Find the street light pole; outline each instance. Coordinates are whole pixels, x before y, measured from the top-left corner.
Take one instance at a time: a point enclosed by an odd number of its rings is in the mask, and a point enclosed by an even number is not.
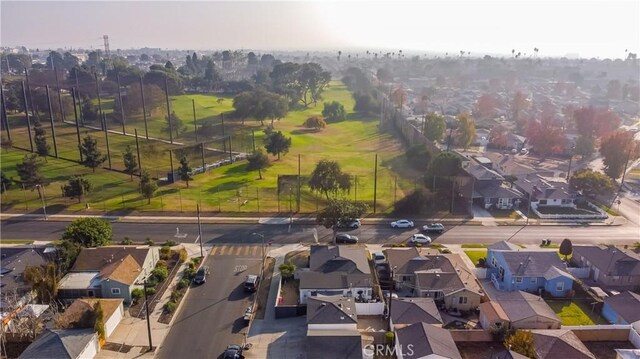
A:
[[[149,351],[153,350],[150,324],[149,311],[149,304],[147,296],[147,290],[146,292],[147,286],[147,279],[145,276],[143,284],[144,288],[143,289],[145,301],[145,306],[147,325],[148,333],[149,347]]]
[[[262,278],[264,269],[265,257],[265,249],[264,234],[263,234],[255,232],[251,234],[254,235],[261,237],[262,247],[262,255],[261,274],[260,276],[262,280]]]
[[[46,211],[46,201],[44,192],[44,188],[39,184],[37,184],[36,187],[42,203],[42,205],[44,217],[45,220],[48,220],[48,217]]]
[[[203,243],[202,245],[203,239],[202,230],[201,226],[200,213],[199,204],[197,204],[197,213],[198,229],[200,242],[200,246],[201,258],[203,258],[204,257],[203,252]]]
[[[391,282],[391,286],[388,305],[388,331],[392,331],[392,316],[391,318],[392,303],[395,285],[395,281],[394,277],[395,271],[397,268],[397,266],[393,266],[395,267],[390,268]]]

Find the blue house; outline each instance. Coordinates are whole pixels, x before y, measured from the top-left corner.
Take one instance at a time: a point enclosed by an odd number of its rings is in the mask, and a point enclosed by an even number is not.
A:
[[[602,314],[611,324],[631,324],[640,321],[640,295],[629,291],[617,295],[604,298],[604,305],[602,309]]]
[[[555,297],[566,297],[572,289],[573,283],[573,277],[565,271],[566,266],[560,259],[556,252],[546,251],[521,251],[509,243],[503,242],[488,247],[487,262],[487,274],[496,288],[501,291],[513,291],[520,290],[538,294],[544,291]]]

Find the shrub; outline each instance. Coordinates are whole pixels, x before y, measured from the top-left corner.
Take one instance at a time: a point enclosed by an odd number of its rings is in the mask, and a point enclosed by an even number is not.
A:
[[[142,289],[141,288],[137,288],[132,291],[131,295],[134,301],[138,301],[139,300],[143,297],[144,293]]]
[[[156,267],[159,267],[168,268],[167,262],[165,260],[161,260],[157,262]]]
[[[179,262],[182,263],[186,262],[188,258],[188,254],[185,248],[181,248],[178,253],[179,255]]]
[[[190,281],[188,279],[184,278],[183,278],[177,283],[176,288],[178,290],[180,290],[189,286]]]
[[[202,261],[202,258],[200,257],[195,257],[191,259],[191,263],[192,262],[197,265]]]
[[[188,268],[184,270],[183,278],[190,280],[194,277],[196,272],[195,269],[189,268]]]
[[[385,333],[385,343],[388,344],[393,344],[394,342],[395,336],[393,332],[390,331]]]
[[[196,266],[196,265],[192,260],[190,263],[189,261],[188,268],[188,269],[195,270]]]
[[[171,292],[170,300],[174,302],[178,302],[178,300],[182,297],[182,293],[177,290],[175,290]]]
[[[171,248],[165,244],[165,245],[162,246],[160,250],[160,258],[164,260],[168,260],[170,258]]]
[[[134,242],[128,237],[124,237],[124,238],[120,243],[120,244],[125,245],[130,245]]]
[[[157,266],[152,272],[152,276],[153,276],[160,282],[164,281],[168,276],[168,271],[166,267],[161,266]]]
[[[486,258],[479,258],[478,261],[477,266],[482,268],[486,267]]]
[[[154,241],[147,237],[145,240],[144,244],[147,245],[152,246],[154,245]]]
[[[170,301],[166,303],[165,304],[163,308],[168,313],[172,313],[176,311],[177,306],[176,302]]]
[[[413,191],[405,197],[397,201],[394,205],[394,214],[417,214],[421,213],[428,203],[430,203],[433,199],[431,194],[427,190],[423,189],[418,189]]]
[[[177,245],[178,244],[177,242],[172,240],[170,240],[166,241],[163,245],[163,246],[167,246],[172,247]]]
[[[146,290],[147,295],[154,295],[156,293],[156,289],[152,287],[147,287]]]
[[[154,275],[150,275],[147,280],[146,282],[148,287],[154,287],[158,284],[158,280]]]
[[[503,325],[499,326],[501,327],[494,326],[496,325],[491,325],[489,329],[489,330],[494,341],[501,342],[503,342],[510,334],[508,329],[507,326]]]
[[[441,248],[440,253],[445,254],[451,254],[451,251],[449,249],[445,248],[446,249],[442,249]]]

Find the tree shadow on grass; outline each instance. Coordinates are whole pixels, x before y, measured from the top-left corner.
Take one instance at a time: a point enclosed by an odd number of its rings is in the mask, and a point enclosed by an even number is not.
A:
[[[217,193],[223,191],[233,190],[242,188],[243,186],[249,182],[249,181],[245,179],[246,180],[236,181],[232,181],[220,184],[212,187],[208,189],[207,190],[208,193]]]

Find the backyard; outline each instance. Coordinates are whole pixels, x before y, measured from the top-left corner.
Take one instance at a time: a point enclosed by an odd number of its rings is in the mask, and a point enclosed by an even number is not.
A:
[[[484,258],[486,258],[487,254],[487,250],[464,250],[465,254],[469,257],[474,264],[475,265],[479,264],[478,263],[479,259]]]
[[[320,132],[309,131],[301,125],[309,116],[321,113],[323,105],[290,111],[287,117],[274,123],[275,130],[280,131],[292,139],[291,150],[279,160],[271,156],[271,166],[263,172],[263,179],[259,179],[257,171],[247,171],[247,161],[241,161],[194,176],[188,187],[183,181],[172,184],[162,183],[150,204],[138,194],[138,179],[131,181],[128,174],[99,168],[94,172],[76,163],[79,158],[75,126],[57,121],[55,126],[60,159],[49,157],[41,170],[47,182],[45,195],[49,212],[69,211],[85,211],[85,200],[92,210],[105,212],[117,210],[193,211],[198,202],[204,211],[236,212],[297,212],[297,176],[299,167],[301,175],[300,212],[312,212],[324,206],[325,198],[311,191],[305,182],[320,159],[336,160],[352,179],[352,188],[347,197],[373,205],[375,155],[378,154],[377,191],[376,209],[380,212],[389,212],[395,199],[400,199],[420,182],[408,168],[401,144],[391,134],[378,132],[378,119],[374,116],[364,117],[351,111],[354,101],[351,94],[342,83],[333,81],[323,95],[325,101],[339,101],[347,111],[347,120],[330,124]],[[126,133],[133,132],[134,127],[138,130],[142,167],[157,178],[165,177],[170,170],[169,148],[187,153],[191,168],[200,167],[202,161],[200,147],[194,148],[195,140],[191,99],[195,99],[198,125],[211,121],[215,132],[208,139],[232,134],[232,151],[251,152],[254,130],[256,147],[261,146],[264,134],[258,122],[248,119],[244,125],[238,120],[226,119],[223,130],[220,114],[231,110],[232,99],[206,95],[189,95],[173,96],[171,107],[183,120],[186,130],[174,140],[181,143],[172,145],[161,141],[143,139],[144,124],[135,118],[127,119]],[[11,114],[14,147],[2,153],[2,171],[9,177],[18,178],[15,166],[28,153],[29,141],[23,117]],[[40,199],[34,191],[24,191],[15,183],[3,196],[3,210],[26,211],[41,208]],[[60,188],[70,175],[85,175],[93,184],[93,190],[81,201],[62,198]],[[110,132],[111,167],[120,171],[124,169],[122,153],[127,145],[131,145],[135,153],[135,140],[133,136]],[[215,141],[206,143],[205,162],[209,164],[226,157],[225,153],[216,150],[228,151],[227,142]],[[160,108],[149,120],[149,133],[151,137],[169,137],[160,130],[167,123]],[[98,140],[98,145],[103,154],[107,152],[104,132],[81,127],[81,138],[88,132]],[[52,145],[50,126],[45,126],[49,144]],[[110,123],[109,129],[120,131],[122,127]],[[173,164],[174,169],[180,165],[174,153]],[[108,101],[104,100],[103,107],[107,107]]]
[[[581,325],[588,325],[609,324],[600,314],[593,312],[588,301],[575,299],[571,300],[557,300],[547,299],[546,301],[558,316],[561,319],[562,325],[572,326]]]

